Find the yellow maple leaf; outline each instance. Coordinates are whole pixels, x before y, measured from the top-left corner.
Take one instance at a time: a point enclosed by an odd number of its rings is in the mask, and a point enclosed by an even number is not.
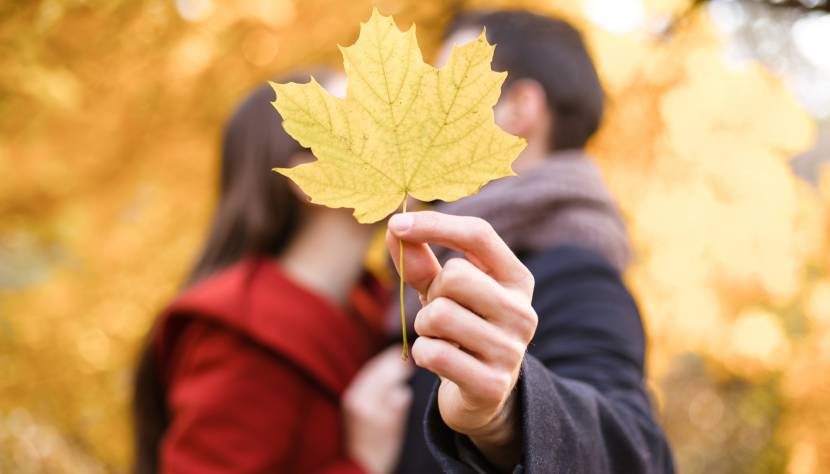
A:
[[[347,76],[346,98],[333,97],[314,78],[308,83],[271,84],[276,94],[274,105],[282,117],[284,129],[304,146],[311,149],[317,160],[291,168],[274,169],[296,182],[313,202],[328,206],[353,208],[356,219],[362,223],[375,222],[394,212],[409,195],[422,201],[442,200],[451,201],[475,193],[488,181],[513,174],[511,163],[525,146],[525,141],[503,131],[495,125],[492,108],[498,100],[506,72],[493,72],[490,66],[494,49],[487,41],[483,32],[477,39],[454,50],[446,66],[439,70],[425,63],[417,43],[414,26],[402,33],[390,17],[383,16],[375,8],[368,22],[361,24],[359,37],[354,45],[341,49]]]

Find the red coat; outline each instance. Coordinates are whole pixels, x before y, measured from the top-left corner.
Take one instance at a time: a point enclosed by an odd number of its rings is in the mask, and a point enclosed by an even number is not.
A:
[[[354,374],[380,347],[382,324],[368,324],[367,319],[342,309],[289,279],[272,260],[249,258],[197,284],[178,298],[160,318],[154,341],[160,372],[166,388],[170,425],[162,441],[160,457],[161,473],[328,473],[349,474],[363,472],[344,452],[339,404],[340,396]],[[365,308],[377,301],[358,292],[352,300]]]

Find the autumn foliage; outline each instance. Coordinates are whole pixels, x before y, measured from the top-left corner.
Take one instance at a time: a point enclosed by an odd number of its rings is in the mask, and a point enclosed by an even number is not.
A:
[[[199,249],[215,197],[220,126],[246,91],[281,72],[316,64],[340,65],[336,44],[352,44],[373,3],[368,1],[74,1],[41,1],[0,4],[0,337],[0,472],[123,472],[130,458],[128,405],[135,352],[157,311],[170,299]],[[448,2],[407,0],[374,2],[404,29],[414,21],[426,60],[431,60],[448,19],[460,8],[508,5],[565,17],[584,30],[610,98],[603,127],[590,146],[625,214],[637,255],[626,278],[643,308],[650,337],[650,383],[660,415],[673,441],[682,472],[825,472],[830,470],[830,392],[830,276],[827,264],[830,173],[815,187],[794,175],[787,161],[813,144],[815,125],[778,78],[756,63],[733,66],[723,60],[724,43],[703,10],[685,19],[668,38],[612,34],[586,21],[580,1]],[[652,13],[674,15],[689,2],[652,0],[645,3]]]

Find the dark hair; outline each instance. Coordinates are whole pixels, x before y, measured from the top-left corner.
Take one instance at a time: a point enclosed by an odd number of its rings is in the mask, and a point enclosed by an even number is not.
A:
[[[271,171],[272,168],[290,166],[291,157],[304,149],[281,127],[281,118],[271,104],[274,94],[269,86],[265,85],[258,88],[246,98],[226,125],[223,137],[219,202],[205,245],[185,284],[190,286],[246,256],[274,256],[279,254],[294,235],[298,224],[301,203],[290,190],[288,179]],[[157,473],[159,463],[158,454],[160,442],[169,424],[164,385],[157,368],[151,341],[154,334],[151,329],[141,353],[136,374],[133,405],[135,453],[134,473],[139,474]],[[316,73],[317,79],[324,80],[327,72]],[[300,78],[286,78],[290,81],[300,82]]]
[[[604,107],[604,93],[594,65],[579,32],[565,21],[543,16],[520,10],[499,11],[470,13],[459,16],[449,26],[446,37],[461,30],[472,28],[479,30],[485,26],[489,42],[496,44],[493,62],[494,69],[509,72],[503,88],[508,88],[514,81],[527,78],[537,81],[545,91],[549,107],[554,117],[553,132],[550,137],[550,147],[552,151],[583,147],[599,127]]]
[[[293,235],[297,222],[300,203],[291,190],[287,178],[270,170],[275,167],[288,167],[292,156],[304,149],[283,130],[281,118],[271,104],[275,93],[270,86],[264,84],[246,98],[226,125],[223,139],[219,202],[205,246],[188,279],[188,284],[192,284],[248,255],[278,255]]]

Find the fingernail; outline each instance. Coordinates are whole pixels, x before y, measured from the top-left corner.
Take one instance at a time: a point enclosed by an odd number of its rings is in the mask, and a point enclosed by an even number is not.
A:
[[[413,224],[413,216],[404,213],[402,214],[396,214],[392,216],[389,222],[389,228],[393,231],[397,233],[405,232],[411,228]]]

